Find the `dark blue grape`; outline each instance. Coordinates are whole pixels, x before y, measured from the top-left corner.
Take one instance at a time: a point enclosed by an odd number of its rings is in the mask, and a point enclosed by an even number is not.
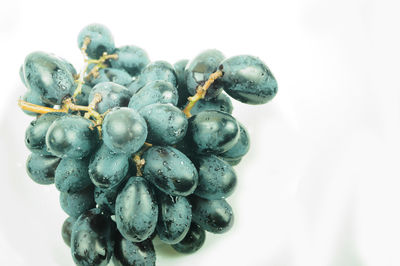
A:
[[[197,152],[202,153],[212,153],[217,154],[225,152],[234,146],[237,142],[239,138],[239,126],[235,118],[227,113],[212,110],[210,111],[203,111],[192,117],[189,120],[188,133],[187,131],[188,140],[192,142]]]
[[[118,154],[109,149],[104,143],[101,147],[91,158],[89,166],[89,175],[94,185],[100,188],[104,189],[111,188],[119,184],[123,180],[127,173],[129,168],[128,156],[124,154]]]
[[[250,142],[249,135],[245,127],[240,123],[239,122],[240,130],[240,136],[238,142],[230,149],[224,153],[220,154],[220,155],[224,160],[227,159],[231,161],[240,159],[241,158],[245,155],[246,155],[249,150],[250,146]]]
[[[60,60],[64,62],[66,66],[69,71],[73,76],[77,75],[77,72],[75,68],[72,64],[73,63],[71,63],[65,59],[61,57],[58,57]]]
[[[77,159],[63,158],[60,162],[55,172],[55,185],[58,190],[62,192],[66,192],[70,193],[73,192],[77,192],[84,189],[90,185],[91,185],[91,181],[89,177],[88,170],[88,163],[89,163],[87,159]]]
[[[181,110],[176,107],[169,104],[163,104],[158,103],[154,104],[148,105],[140,109],[140,113],[146,121],[148,129],[148,134],[147,138],[148,142],[153,144],[164,145],[172,145],[177,143],[183,139],[186,134],[188,123],[188,121],[185,115]]]
[[[135,94],[131,98],[129,103],[129,107],[138,110],[145,106],[156,103],[166,103],[164,104],[170,103],[176,106],[178,99],[178,94],[177,90],[171,83],[164,81],[158,80],[160,81],[154,81],[147,84]]]
[[[187,86],[188,94],[192,95],[196,94],[196,90],[199,85],[203,85],[208,79],[210,75],[217,70],[220,63],[225,57],[220,51],[211,49],[202,52],[190,62],[187,64],[185,71],[185,77]],[[214,98],[220,94],[223,88],[216,82],[209,87],[205,96],[206,100]]]
[[[121,85],[111,82],[104,82],[98,84],[94,86],[89,95],[88,101],[91,102],[96,94],[101,94],[101,100],[96,106],[95,110],[99,112],[99,113],[103,113],[110,109],[114,107],[124,107],[128,106],[129,101],[131,97],[129,90],[125,87]]]
[[[119,56],[115,61],[114,59],[110,60],[111,65],[113,68],[122,69],[129,73],[131,76],[135,76],[139,75],[143,68],[150,63],[147,53],[144,50],[138,47],[131,45],[127,46],[123,46],[117,49],[113,52]]]
[[[86,84],[83,84],[82,87],[81,93],[77,95],[75,99],[75,103],[78,105],[87,106],[89,105],[89,95],[92,89],[92,87]]]
[[[191,207],[186,197],[180,197],[182,196],[175,197],[159,192],[157,198],[159,209],[159,215],[156,229],[159,237],[162,241],[168,244],[175,244],[179,242],[184,238],[188,231],[191,223],[192,215],[191,211]]]
[[[177,78],[174,67],[169,63],[164,61],[154,61],[147,65],[142,71],[137,80],[137,87],[139,87],[139,89],[144,86],[148,83],[154,81],[160,80],[164,81],[169,82],[175,87],[177,86]]]
[[[198,182],[198,174],[196,168],[186,156],[178,150],[172,147],[166,147],[154,146],[146,151],[143,156],[146,162],[143,169],[144,177],[150,181],[162,191],[168,194],[178,196],[186,196],[192,194],[196,187]]]
[[[83,213],[90,209],[95,207],[94,196],[94,189],[92,185],[80,191],[68,193],[69,192],[61,192],[59,198],[61,207],[68,215],[72,217],[77,218]]]
[[[194,194],[198,196],[206,199],[213,200],[225,198],[230,196],[233,192],[236,186],[237,181],[237,177],[235,172],[233,168],[226,162],[214,155],[207,156],[200,156],[197,158],[197,162],[199,177],[199,182]]]
[[[190,111],[191,115],[195,115],[203,111],[210,110],[220,111],[225,113],[232,114],[233,108],[232,103],[230,99],[226,94],[222,93],[215,98],[211,99],[207,101],[203,99],[204,100],[199,100],[195,105]]]
[[[128,181],[124,188],[117,197],[116,202],[116,209],[115,214],[117,227],[124,238],[134,242],[141,242],[148,238],[154,231],[157,223],[158,211],[157,203],[154,197],[150,184],[142,177],[131,177]]]
[[[224,74],[219,80],[226,92],[235,99],[248,104],[264,104],[273,98],[276,94],[278,89],[276,80],[266,65],[257,57],[245,55],[240,55],[229,58],[223,61],[220,66]]]
[[[47,113],[42,115],[35,120],[31,122],[25,133],[25,144],[28,149],[34,153],[45,155],[52,155],[48,150],[47,152],[46,139],[46,134],[49,128],[54,121],[59,118],[65,115],[65,113]]]
[[[115,108],[105,116],[102,128],[104,143],[113,151],[119,153],[133,154],[139,150],[143,145],[147,137],[147,126],[145,121],[137,111],[129,108]]]
[[[177,76],[177,84],[178,82],[177,88],[179,97],[177,105],[179,107],[183,107],[187,102],[189,96],[191,96],[188,91],[187,88],[185,76],[185,69],[189,61],[190,60],[185,59],[177,62],[174,65],[175,72]]]
[[[192,223],[188,232],[183,240],[176,244],[172,245],[173,248],[180,253],[189,254],[193,253],[199,250],[203,245],[204,244],[206,235],[204,230],[201,227],[194,223]]]
[[[72,227],[71,244],[71,253],[75,263],[80,266],[106,266],[112,257],[114,241],[113,242],[114,227],[110,218],[105,215],[103,215],[99,209],[93,209],[82,214]]]
[[[61,159],[56,157],[50,156],[46,156],[32,153],[28,158],[26,165],[26,169],[27,173],[32,180],[39,184],[45,185],[54,183],[54,179],[55,171]]]
[[[72,217],[68,217],[64,222],[62,226],[62,237],[66,245],[68,245],[70,248],[71,242],[71,240],[72,228],[76,220],[76,219]]]
[[[149,239],[139,243],[132,242],[124,238],[119,234],[118,234],[115,241],[114,250],[113,262],[115,266],[155,266],[156,260],[156,256],[153,244],[151,240]]]
[[[73,158],[77,159],[85,157],[91,153],[97,145],[99,138],[97,128],[90,128],[93,126],[93,122],[80,116],[70,115],[61,117],[54,121],[47,131],[46,138],[46,144],[49,150],[53,155],[64,158]]]
[[[110,30],[103,25],[99,24],[90,24],[83,28],[80,32],[78,36],[78,46],[81,50],[83,44],[86,37],[90,38],[90,42],[87,47],[86,52],[89,57],[96,59],[102,56],[105,51],[110,54],[114,51],[115,47],[113,38]]]
[[[99,70],[99,75],[95,77],[92,77],[90,81],[91,85],[94,86],[100,83],[105,82],[112,82],[120,85],[125,86],[129,85],[132,81],[132,77],[126,72],[123,70],[112,68],[105,68]]]
[[[203,199],[199,197],[195,196],[191,196],[190,202],[192,205],[192,217],[193,221],[199,225],[203,229],[212,233],[220,234],[226,232],[232,227],[234,220],[233,212],[231,207],[224,199],[216,200],[211,200]]]
[[[34,52],[25,57],[24,70],[25,79],[31,90],[41,97],[41,99],[44,103],[51,104],[61,104],[63,99],[67,96],[72,95],[76,86],[74,80],[73,75],[70,71],[69,68],[65,62],[56,56],[42,52]]]

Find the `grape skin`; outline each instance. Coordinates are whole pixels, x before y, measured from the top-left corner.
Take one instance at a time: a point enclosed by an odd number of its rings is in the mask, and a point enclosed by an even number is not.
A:
[[[54,155],[63,158],[72,158],[79,159],[88,156],[94,149],[97,145],[99,138],[97,130],[89,129],[93,125],[92,121],[77,115],[68,115],[59,118],[54,121],[49,128],[46,135],[46,144],[50,152]]]
[[[100,113],[103,113],[115,107],[124,107],[128,106],[129,101],[131,97],[129,90],[125,87],[116,83],[112,82],[102,82],[93,87],[89,95],[88,100],[90,102],[92,102],[96,94],[101,94],[101,101],[96,105],[95,110]]]
[[[141,242],[148,238],[154,231],[157,223],[158,211],[157,203],[149,183],[142,177],[131,177],[117,197],[115,208],[116,225],[122,236],[128,240],[135,242]]]
[[[134,109],[139,110],[145,106],[156,103],[165,103],[165,104],[169,103],[176,106],[178,99],[178,93],[176,88],[169,82],[158,80],[157,81],[153,81],[147,84],[140,91],[133,95],[130,101],[128,107]]]
[[[233,212],[231,206],[224,199],[216,200],[211,200],[203,199],[199,197],[195,196],[190,196],[190,202],[192,206],[192,215],[193,221],[199,225],[203,229],[212,233],[219,234],[227,232],[231,228],[233,224],[234,220]]]
[[[77,218],[83,213],[90,209],[95,207],[94,196],[93,197],[94,189],[92,185],[87,188],[77,192],[70,192],[72,193],[65,192],[61,192],[59,199],[61,208],[71,217]]]
[[[154,248],[152,241],[148,239],[138,243],[133,242],[128,240],[124,238],[119,234],[117,233],[114,250],[113,262],[115,266],[154,266],[156,262],[156,256]]]
[[[61,192],[66,192],[70,193],[73,192],[77,192],[84,189],[92,184],[88,172],[88,159],[79,159],[63,158],[60,162],[55,172],[55,185],[57,189]]]
[[[159,237],[164,243],[171,244],[175,244],[181,241],[186,235],[189,229],[191,222],[192,217],[191,206],[186,197],[172,197],[160,191],[157,195],[157,200],[159,208],[159,215],[156,229]]]
[[[215,98],[211,99],[207,101],[203,99],[204,100],[199,100],[194,107],[190,110],[191,115],[195,115],[203,111],[210,110],[221,111],[232,115],[233,107],[232,103],[230,99],[225,93],[221,93]]]
[[[92,77],[90,80],[90,84],[93,86],[103,82],[112,82],[120,85],[125,86],[129,85],[132,81],[132,77],[126,72],[123,70],[112,68],[104,68],[99,70],[99,75],[96,77]]]
[[[72,217],[68,217],[64,222],[62,226],[61,234],[64,241],[66,245],[71,246],[71,240],[72,228],[76,220],[76,219]]]
[[[183,139],[186,134],[188,123],[187,119],[183,112],[176,107],[169,104],[164,104],[156,103],[144,107],[140,109],[140,113],[143,117],[147,123],[148,131],[147,141],[154,144],[163,145],[172,145],[177,143]]]
[[[243,124],[239,123],[240,130],[240,134],[238,142],[230,149],[224,153],[220,154],[221,157],[230,161],[238,160],[239,159],[246,155],[249,150],[250,146],[250,140],[249,135],[246,129]]]
[[[89,166],[89,175],[92,182],[95,186],[104,189],[108,189],[113,187],[119,184],[123,180],[127,173],[129,168],[128,156],[124,154],[118,154],[110,150],[107,146],[103,144],[100,148],[91,158]]]
[[[114,53],[118,55],[118,58],[110,60],[112,68],[122,69],[129,73],[131,76],[135,76],[139,75],[143,68],[148,65],[150,61],[147,54],[144,50],[136,46],[130,45],[128,46],[123,46],[115,49]]]
[[[103,141],[111,150],[117,153],[121,153],[132,154],[138,151],[143,145],[147,137],[147,126],[145,121],[137,111],[125,107],[121,108],[113,108],[105,117],[102,128],[103,134]]]
[[[196,187],[198,182],[198,174],[196,169],[192,162],[185,155],[175,148],[168,146],[164,147],[158,146],[153,146],[143,154],[143,158],[146,162],[143,168],[143,176],[155,185],[160,190],[168,194],[176,196],[186,196],[192,194]]]
[[[179,107],[181,107],[187,103],[187,98],[190,96],[187,87],[185,76],[185,69],[189,61],[190,60],[184,59],[175,63],[174,66],[175,71],[177,78],[177,88],[179,97],[177,105]]]
[[[26,169],[27,173],[30,178],[35,182],[42,185],[54,184],[54,179],[55,171],[61,159],[56,157],[50,156],[46,156],[38,154],[33,153],[27,158]]]
[[[235,172],[233,168],[226,162],[214,155],[207,156],[198,156],[196,159],[198,168],[199,178],[199,183],[194,193],[196,195],[203,198],[211,200],[215,200],[229,197],[233,192],[236,186],[237,181],[237,177]]]
[[[72,227],[71,242],[71,253],[75,263],[80,266],[106,266],[110,260],[113,253],[113,247],[114,243],[113,239],[114,227],[112,222],[109,217],[101,213],[99,209],[93,209],[87,211],[79,217]]]
[[[223,71],[224,75],[219,80],[223,87],[225,92],[235,99],[244,103],[256,105],[259,104],[264,104],[274,98],[278,89],[276,80],[267,66],[257,57],[246,55],[241,55],[239,56],[235,56],[227,59],[222,62],[219,68]]]
[[[177,251],[181,253],[188,254],[194,253],[195,252],[199,250],[203,245],[205,241],[206,235],[205,231],[199,226],[196,224],[192,222],[192,223],[188,232],[183,240],[176,244],[173,244],[172,247]]]
[[[73,94],[75,88],[75,84],[73,76],[65,62],[54,55],[41,52],[33,52],[26,57],[23,68],[26,82],[31,90],[38,95],[40,95],[42,102],[49,104],[61,104],[64,98]]]
[[[49,128],[54,121],[59,118],[65,115],[64,113],[48,113],[44,114],[31,122],[27,129],[25,133],[25,145],[31,152],[43,155],[52,155],[47,149],[46,142],[46,135]]]
[[[81,49],[83,45],[85,38],[88,37],[90,38],[90,42],[87,47],[86,51],[87,55],[91,58],[96,59],[102,56],[105,51],[110,54],[114,51],[115,47],[113,37],[109,29],[103,25],[95,23],[88,25],[81,30],[78,36],[78,47]]]
[[[194,146],[197,152],[203,154],[210,153],[217,154],[225,152],[234,146],[237,142],[239,138],[239,126],[235,118],[227,113],[211,110],[201,112],[189,119],[189,123],[187,137],[188,141]]]

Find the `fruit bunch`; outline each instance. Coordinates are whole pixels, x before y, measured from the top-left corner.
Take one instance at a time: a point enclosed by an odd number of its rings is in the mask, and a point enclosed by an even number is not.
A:
[[[40,184],[54,184],[60,192],[60,206],[69,215],[62,227],[62,237],[71,249],[73,259],[77,265],[106,265],[112,257],[115,265],[154,265],[156,259],[152,240],[156,236],[182,254],[196,252],[205,242],[205,231],[218,234],[226,232],[231,228],[234,218],[231,207],[226,200],[235,189],[237,177],[233,168],[249,150],[249,137],[245,127],[232,116],[232,104],[229,96],[244,103],[253,104],[265,104],[277,94],[277,83],[267,66],[258,58],[246,55],[227,58],[217,50],[206,50],[190,61],[182,60],[173,65],[163,61],[150,62],[145,51],[135,46],[124,46],[116,48],[110,31],[102,25],[92,24],[82,29],[78,37],[78,45],[84,58],[84,64],[79,74],[74,66],[64,59],[44,52],[33,52],[27,56],[20,70],[21,78],[28,90],[19,103],[23,111],[35,117],[26,131],[25,140],[26,146],[32,153],[27,160],[26,169],[32,180]]]

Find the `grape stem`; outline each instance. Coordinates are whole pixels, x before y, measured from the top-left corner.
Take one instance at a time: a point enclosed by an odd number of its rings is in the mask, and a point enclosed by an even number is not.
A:
[[[82,87],[85,82],[85,78],[87,81],[92,75],[95,79],[99,74],[99,70],[102,68],[106,68],[107,66],[104,62],[109,59],[114,59],[114,60],[118,59],[118,55],[117,54],[113,54],[109,55],[105,52],[103,54],[99,59],[88,59],[87,52],[86,54],[87,47],[90,43],[91,41],[89,37],[85,37],[81,50],[81,52],[83,56],[84,61],[84,65],[76,81],[78,83],[77,87],[74,92],[72,98],[75,99],[82,91]],[[86,76],[85,75],[90,64],[96,64]]]
[[[100,114],[94,110],[96,106],[102,99],[100,94],[96,93],[94,96],[93,101],[87,106],[82,106],[74,104],[72,98],[67,98],[63,101],[63,105],[60,109],[56,109],[39,105],[34,104],[24,101],[20,99],[18,103],[21,109],[32,112],[40,114],[55,112],[62,112],[67,113],[71,110],[72,111],[82,111],[86,112],[85,114],[85,118],[90,119],[92,116],[94,120],[94,127],[98,127],[102,124],[104,117],[106,113]]]
[[[137,172],[136,171],[136,176],[141,176],[143,175],[142,170],[142,168],[145,164],[145,160],[142,158],[141,157],[145,151],[147,151],[150,147],[154,146],[152,144],[145,142],[141,149],[135,154],[133,158],[133,162],[136,164],[136,168]]]
[[[206,93],[209,88],[214,82],[217,79],[223,76],[223,72],[221,70],[217,70],[217,71],[211,74],[208,79],[203,86],[199,85],[196,90],[196,94],[193,96],[188,98],[189,103],[186,106],[183,111],[183,112],[189,119],[192,115],[190,113],[191,109],[194,107],[197,102],[205,97]]]

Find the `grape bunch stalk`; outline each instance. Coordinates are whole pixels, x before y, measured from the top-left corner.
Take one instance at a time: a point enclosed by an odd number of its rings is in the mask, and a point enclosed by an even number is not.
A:
[[[62,237],[71,250],[72,258],[77,265],[107,265],[112,258],[115,265],[155,265],[156,257],[152,241],[156,237],[180,253],[193,253],[200,249],[205,242],[206,232],[218,234],[227,232],[233,225],[234,217],[232,209],[226,199],[233,193],[237,182],[237,177],[233,166],[237,165],[250,148],[249,135],[245,127],[232,116],[232,105],[230,97],[247,104],[265,104],[277,94],[277,83],[269,69],[258,57],[243,55],[226,58],[219,50],[205,50],[191,61],[182,60],[172,65],[164,61],[151,62],[145,50],[132,45],[116,48],[111,32],[101,24],[90,24],[82,29],[78,37],[78,44],[83,56],[84,65],[78,74],[74,66],[64,59],[45,52],[33,52],[28,55],[20,69],[20,78],[28,90],[19,101],[19,105],[26,114],[36,117],[26,129],[25,144],[31,152],[26,164],[27,173],[32,180],[43,185],[54,184],[60,192],[60,206],[69,215],[62,227]]]

